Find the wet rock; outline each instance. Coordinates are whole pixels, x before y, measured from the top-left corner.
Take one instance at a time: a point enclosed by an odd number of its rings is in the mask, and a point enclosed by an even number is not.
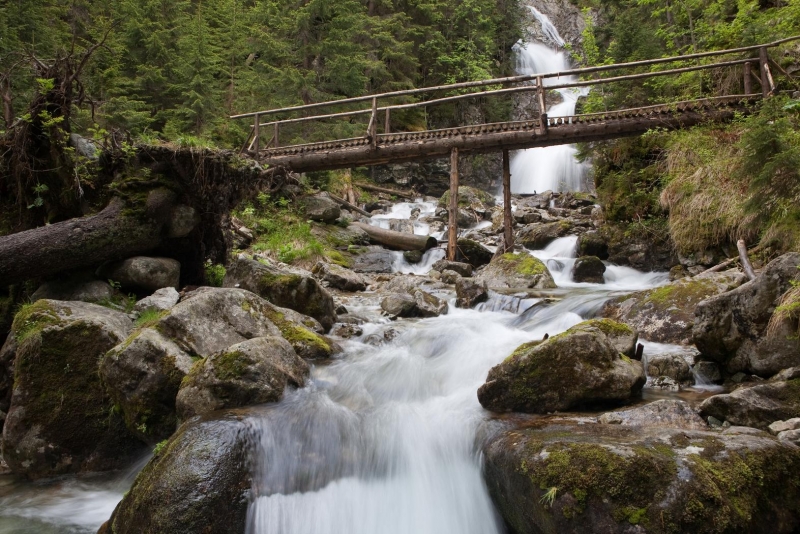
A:
[[[98,362],[106,352],[126,338],[132,327],[130,319],[124,314],[90,303],[41,300],[17,313],[7,347],[10,342],[14,352],[14,378],[13,391],[3,431],[2,448],[5,461],[13,472],[31,478],[38,478],[85,471],[99,471],[122,468],[141,450],[141,444],[126,429],[121,415],[115,411],[98,373]]]
[[[650,389],[655,389],[665,391],[677,392],[681,390],[680,384],[674,379],[669,377],[663,376],[659,376],[650,380],[646,386]]]
[[[645,374],[641,363],[631,360],[620,348],[630,352],[636,340],[636,333],[625,325],[605,320],[590,320],[579,324],[563,333],[543,341],[535,341],[521,345],[503,362],[490,370],[486,382],[478,391],[478,398],[484,408],[497,412],[516,411],[530,413],[543,413],[568,410],[574,408],[624,402],[639,394],[645,382]]]
[[[31,296],[30,301],[35,302],[42,299],[64,301],[80,301],[94,303],[109,301],[120,295],[118,291],[111,287],[107,282],[88,278],[84,276],[63,280],[56,280],[43,283]]]
[[[662,399],[637,408],[606,413],[598,417],[598,422],[605,424],[616,424],[627,426],[671,428],[693,430],[707,430],[708,426],[693,408],[686,401]]]
[[[161,288],[169,287],[178,288],[180,279],[180,262],[170,258],[150,257],[138,256],[121,261],[104,264],[98,271],[98,276],[105,279],[109,279],[119,283],[124,289],[148,293],[152,293]]]
[[[468,186],[463,186],[458,188],[458,205],[460,209],[468,210],[481,216],[485,214],[490,214],[491,210],[495,203],[494,197],[490,194],[484,191]],[[443,194],[437,205],[442,208],[449,208],[450,191],[448,191]],[[471,219],[474,224],[475,218],[472,214]]]
[[[496,258],[476,275],[476,280],[484,282],[491,288],[509,288],[518,289],[533,288],[544,289],[557,287],[552,277],[544,264],[538,259],[529,254],[524,253],[506,253]]]
[[[660,426],[636,426],[595,424],[561,419],[525,420],[494,433],[483,448],[484,476],[491,496],[501,515],[514,533],[569,532],[608,534],[659,532],[770,532],[791,533],[800,527],[800,488],[795,484],[786,484],[788,475],[800,469],[800,449],[790,447],[763,433],[751,434],[728,429],[725,433]]]
[[[577,259],[574,264],[572,271],[572,279],[576,282],[584,282],[600,284],[605,283],[604,276],[606,267],[598,257],[594,256],[584,256]]]
[[[391,318],[408,317],[434,317],[447,312],[447,302],[419,289],[413,289],[408,293],[400,293],[387,296],[381,303],[381,307]]]
[[[644,272],[659,271],[669,271],[671,267],[679,263],[672,244],[670,238],[650,234],[640,235],[630,235],[627,225],[606,223],[600,227],[599,232],[608,245],[608,260],[611,264],[629,266]]]
[[[130,339],[110,350],[103,358],[100,365],[100,374],[115,405],[121,410],[126,426],[131,433],[141,440],[152,445],[172,435],[177,426],[175,399],[183,379],[195,365],[195,360],[174,342],[152,328],[145,328]]]
[[[225,288],[239,288],[254,292],[278,306],[289,308],[314,318],[328,331],[336,321],[335,306],[332,296],[306,271],[264,263],[239,256],[228,268],[223,284]]]
[[[605,240],[601,234],[595,231],[587,232],[579,236],[577,243],[577,250],[578,256],[595,256],[603,260],[608,259],[608,246]]]
[[[462,278],[457,280],[455,284],[457,297],[456,306],[460,308],[472,308],[478,304],[488,300],[489,294],[486,282],[482,282],[471,278]]]
[[[432,269],[442,272],[446,270],[454,271],[463,277],[471,277],[473,273],[473,267],[471,264],[451,261],[445,259],[441,259],[433,264]]]
[[[459,262],[467,263],[476,268],[488,264],[492,259],[494,253],[482,244],[474,240],[465,238],[461,238],[457,240],[457,258]]]
[[[341,215],[341,209],[338,203],[334,201],[325,193],[321,193],[316,195],[308,197],[304,199],[306,217],[311,220],[330,224],[336,221]]]
[[[694,311],[698,304],[708,298],[737,287],[746,280],[738,271],[704,275],[680,280],[657,288],[633,293],[607,301],[601,312],[602,316],[630,324],[636,328],[643,337],[651,341],[666,343],[687,344],[691,343],[695,318]]]
[[[335,264],[330,264],[323,262],[318,262],[312,270],[312,273],[320,279],[327,282],[330,286],[339,289],[352,292],[359,291],[364,291],[367,287],[367,282],[362,276],[350,270]]]
[[[780,434],[782,432],[792,430],[796,430],[800,429],[800,418],[794,418],[784,421],[776,421],[769,425],[768,429],[771,434],[776,435]]]
[[[411,264],[417,264],[421,262],[423,255],[422,251],[417,250],[412,251],[404,251],[403,256],[406,261]]]
[[[567,236],[573,228],[573,224],[567,220],[543,224],[533,224],[523,227],[518,233],[516,237],[516,242],[521,244],[527,248],[536,250],[545,248],[548,244],[557,238]]]
[[[706,383],[717,384],[722,382],[723,378],[718,365],[714,362],[702,361],[698,361],[693,367],[694,372],[697,374],[699,380],[701,380]]]
[[[417,289],[412,292],[411,294],[415,301],[416,307],[416,316],[423,317],[435,317],[447,313],[448,305],[446,301],[435,296],[427,292]]]
[[[338,324],[334,326],[331,332],[331,335],[347,339],[354,337],[358,337],[363,335],[363,330],[360,326],[353,324]]]
[[[542,221],[542,215],[537,211],[529,211],[517,211],[513,213],[513,217],[515,221],[519,224],[524,224],[524,225],[536,223]],[[499,211],[501,217],[503,216],[502,211]],[[501,223],[502,225],[502,218]]]
[[[715,395],[705,400],[700,407],[701,416],[713,416],[720,420],[728,422],[733,425],[747,426],[766,430],[774,422],[800,417],[800,378],[783,382],[772,382],[751,387],[741,387],[729,394]]]
[[[457,281],[463,277],[460,274],[454,271],[448,270],[443,270],[441,277],[442,282],[449,284],[456,284]]]
[[[381,305],[382,310],[388,315],[393,318],[404,317],[412,317],[416,307],[415,299],[411,295],[401,293],[399,294],[389,295],[382,300]]]
[[[646,367],[647,375],[653,377],[667,377],[672,379],[681,384],[694,384],[694,379],[691,368],[685,358],[680,355],[674,354],[661,354],[648,357]]]
[[[778,438],[781,442],[786,443],[790,443],[796,446],[800,446],[800,429],[796,429],[794,430],[790,430],[784,431],[778,434]]]
[[[308,364],[298,356],[287,341],[279,337],[270,336],[254,338],[232,346],[198,362],[182,383],[176,399],[176,406],[179,417],[183,420],[220,409],[240,407],[277,401],[281,399],[287,386],[302,387],[309,372]]]
[[[379,246],[370,247],[367,251],[356,256],[353,267],[353,271],[357,273],[391,273],[394,271],[393,267],[395,260],[395,255],[391,252]]]
[[[797,277],[800,263],[800,253],[788,253],[770,262],[757,278],[733,290],[708,299],[698,305],[696,311],[696,321],[692,332],[694,342],[705,358],[720,363],[728,374],[744,371],[766,377],[772,376],[783,369],[800,365],[800,339],[788,337],[781,327],[775,335],[765,335],[769,321],[782,296],[791,286],[791,281]]]
[[[137,477],[133,485],[116,508],[106,526],[107,532],[118,534],[189,532],[212,534],[244,533],[246,529],[247,510],[252,497],[251,490],[252,486],[250,454],[258,440],[254,427],[241,417],[231,413],[187,421],[164,446],[158,447],[152,459]]]
[[[178,303],[180,296],[178,291],[171,287],[159,289],[151,295],[140,300],[134,305],[134,312],[141,313],[147,310],[164,311],[168,310]]]

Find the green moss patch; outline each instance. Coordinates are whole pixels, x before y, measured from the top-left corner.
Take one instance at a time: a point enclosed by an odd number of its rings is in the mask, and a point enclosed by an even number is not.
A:
[[[40,300],[35,303],[22,305],[16,315],[12,324],[12,331],[18,343],[21,344],[26,340],[35,335],[39,334],[42,330],[48,326],[57,324],[61,321],[56,311],[50,304],[43,300]]]
[[[496,262],[503,262],[505,269],[512,270],[519,274],[527,276],[534,276],[546,273],[547,269],[543,262],[536,258],[528,254],[520,253],[507,253],[500,256]]]

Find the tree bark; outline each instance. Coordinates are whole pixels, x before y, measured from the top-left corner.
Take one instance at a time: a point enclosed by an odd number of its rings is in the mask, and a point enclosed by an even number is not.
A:
[[[157,189],[149,194],[145,208],[137,210],[132,209],[122,200],[114,198],[105,209],[93,216],[73,219],[5,236],[0,238],[0,286],[5,286],[31,279],[48,277],[67,270],[96,265],[108,260],[118,260],[156,248],[161,242],[174,200],[174,194]]]
[[[355,222],[350,224],[359,228],[365,231],[372,241],[379,244],[393,249],[404,250],[416,250],[425,251],[438,245],[437,241],[434,237],[401,232],[397,232],[358,222]]]
[[[756,277],[754,270],[749,260],[746,245],[744,241],[740,239],[737,243],[737,246],[742,267],[743,270],[750,280],[754,280]]]

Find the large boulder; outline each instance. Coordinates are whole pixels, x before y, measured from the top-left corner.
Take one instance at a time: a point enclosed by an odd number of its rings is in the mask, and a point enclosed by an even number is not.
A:
[[[480,303],[487,301],[489,297],[488,288],[486,282],[479,282],[472,278],[461,278],[456,280],[455,285],[457,299],[456,302],[456,307],[463,308],[471,308]]]
[[[543,413],[624,402],[638,395],[647,380],[641,363],[630,359],[637,339],[636,332],[626,325],[607,320],[595,319],[581,323],[560,334],[543,341],[535,341],[521,345],[504,361],[490,370],[486,381],[478,391],[478,399],[486,409],[497,412],[514,411],[532,413]]]
[[[178,288],[180,279],[180,263],[176,260],[168,258],[137,256],[118,262],[105,263],[98,271],[98,275],[102,278],[112,280],[120,284],[122,288],[149,294],[161,288],[169,287]]]
[[[381,301],[381,307],[386,314],[393,319],[404,317],[435,317],[447,312],[448,308],[447,302],[427,292],[417,288],[411,288],[408,293],[397,293],[389,295]]]
[[[482,244],[472,239],[464,238],[457,239],[457,261],[469,264],[476,268],[488,264],[492,259],[494,253]]]
[[[800,417],[800,377],[786,381],[777,381],[750,387],[741,387],[729,394],[716,395],[708,398],[700,406],[701,414],[706,417],[711,415],[721,421],[727,421],[733,425],[748,426],[767,430],[772,422]]]
[[[544,263],[529,254],[524,253],[506,253],[496,258],[487,266],[480,271],[475,277],[477,281],[486,283],[488,287],[493,288],[529,289],[530,288],[545,289],[557,287],[550,273]]]
[[[124,340],[132,329],[132,323],[126,315],[97,305],[87,303],[40,300],[20,311],[14,321],[10,341],[14,349],[14,378],[13,391],[2,437],[3,457],[13,472],[32,478],[39,478],[83,471],[100,471],[124,467],[143,445],[127,431],[122,417],[104,388],[98,369],[99,360],[110,349]]]
[[[493,196],[487,192],[479,189],[467,186],[462,186],[458,188],[458,207],[461,209],[471,211],[482,217],[490,214],[492,208],[495,204],[495,200]],[[450,192],[446,191],[439,200],[438,206],[442,208],[449,208],[450,196]],[[474,222],[474,215],[471,220]]]
[[[159,289],[152,294],[136,302],[134,306],[134,311],[138,313],[144,312],[148,310],[159,312],[168,310],[178,303],[180,295],[173,287]]]
[[[664,236],[652,233],[642,232],[632,236],[627,223],[610,223],[602,225],[598,231],[603,240],[607,243],[608,257],[609,262],[616,265],[626,265],[645,272],[658,271],[667,271],[680,262],[674,250],[674,245],[668,236],[668,232],[664,232]]]
[[[221,534],[242,533],[246,531],[247,512],[252,496],[252,477],[250,456],[258,438],[254,426],[234,412],[189,421],[181,426],[169,441],[157,447],[153,457],[137,477],[133,485],[117,506],[108,522],[99,531],[106,534],[129,534],[152,533],[170,534],[187,533]]]
[[[321,193],[316,195],[304,198],[306,218],[314,221],[328,223],[333,223],[340,217],[341,213],[340,205],[333,200],[325,193]]]
[[[601,310],[601,315],[631,325],[637,329],[642,337],[650,341],[665,343],[686,344],[691,343],[695,317],[694,311],[698,304],[704,300],[740,286],[745,280],[744,276],[736,271],[720,273],[712,273],[691,278],[684,278],[666,285],[648,290],[631,293],[608,301]]]
[[[582,256],[575,261],[571,274],[573,281],[600,284],[605,283],[604,274],[607,268],[597,256]]]
[[[353,271],[357,273],[388,274],[394,272],[394,266],[396,259],[395,253],[378,246],[371,246],[354,258]]]
[[[594,231],[590,231],[579,236],[577,243],[577,250],[578,256],[594,256],[598,257],[602,260],[608,259],[609,254],[608,249],[608,245],[602,235],[598,232]]]
[[[485,480],[491,496],[500,514],[514,534],[533,534],[567,532],[614,534],[689,532],[722,532],[791,533],[800,528],[800,486],[795,482],[800,463],[800,449],[786,445],[763,432],[734,428],[721,432],[686,429],[680,420],[676,429],[668,419],[657,425],[596,424],[564,419],[530,419],[496,432],[483,448]]]
[[[572,231],[573,225],[567,219],[549,223],[536,223],[523,227],[517,234],[516,241],[527,248],[536,250],[545,248],[548,244],[557,238],[566,236]]]
[[[699,304],[696,309],[696,320],[692,333],[694,342],[704,358],[715,361],[723,366],[725,371],[730,374],[742,371],[769,377],[785,368],[800,365],[800,341],[796,336],[778,335],[765,335],[768,324],[783,294],[791,288],[791,282],[799,276],[800,253],[788,253],[770,262],[757,278],[733,290],[708,299]]]
[[[335,264],[330,264],[323,262],[318,262],[312,270],[312,273],[320,279],[328,283],[330,287],[350,292],[363,291],[367,288],[367,281],[360,275],[350,270]]]
[[[650,427],[661,427],[692,430],[709,430],[708,426],[694,409],[685,401],[670,399],[663,399],[636,408],[620,410],[606,413],[598,417],[598,422],[605,424],[617,424],[625,426]]]
[[[433,264],[432,269],[441,272],[448,270],[453,271],[464,277],[471,277],[473,273],[473,266],[467,263],[451,261],[445,259],[441,259]]]
[[[93,279],[86,277],[74,277],[64,280],[54,280],[43,283],[31,296],[31,303],[42,299],[62,301],[79,301],[95,303],[107,302],[121,295],[105,281]]]
[[[679,384],[694,384],[694,380],[692,370],[684,357],[679,354],[658,354],[646,357],[646,371],[648,376],[656,378],[659,377],[666,377],[670,378]]]
[[[144,328],[125,342],[111,349],[101,361],[100,373],[109,393],[125,419],[125,423],[130,432],[143,441],[154,444],[172,435],[177,426],[175,399],[183,379],[188,374],[195,362],[194,358],[181,349],[176,342],[166,337],[154,328]]]
[[[200,361],[182,382],[176,400],[178,415],[183,420],[219,409],[239,407],[278,401],[288,385],[302,387],[309,372],[308,364],[298,356],[287,341],[279,337],[257,337],[229,347]]]
[[[310,273],[296,269],[291,269],[248,259],[240,255],[228,268],[223,284],[226,288],[239,288],[254,292],[278,306],[292,309],[316,319],[328,331],[336,321],[335,306],[332,296],[313,277]]]

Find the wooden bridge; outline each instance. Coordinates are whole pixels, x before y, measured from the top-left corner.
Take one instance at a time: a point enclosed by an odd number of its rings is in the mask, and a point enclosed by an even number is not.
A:
[[[455,258],[458,175],[457,166],[458,154],[503,151],[504,169],[503,184],[506,210],[505,249],[510,249],[513,244],[510,204],[509,150],[602,140],[641,134],[654,128],[671,129],[684,128],[703,123],[729,121],[738,114],[748,113],[757,101],[777,93],[772,67],[791,79],[779,64],[769,58],[769,49],[800,38],[799,36],[760,45],[633,62],[576,69],[567,71],[526,75],[398,91],[235,115],[232,119],[252,119],[253,125],[242,150],[264,164],[282,166],[297,172],[304,172],[451,156],[451,196],[448,257]],[[605,86],[666,76],[676,76],[695,71],[709,72],[714,80],[727,80],[726,84],[712,82],[713,94],[691,100],[563,117],[547,117],[546,94],[549,90]],[[537,113],[529,120],[466,125],[450,128],[405,132],[392,130],[393,113],[404,110],[425,108],[465,100],[532,92],[536,94]],[[364,136],[280,145],[281,131],[311,121],[322,121],[329,125],[344,120],[349,125],[360,119],[365,123]],[[406,101],[442,93],[451,93],[443,97]],[[345,107],[345,111],[317,113],[321,110]],[[264,117],[290,116],[263,123]],[[722,85],[732,89],[733,94],[723,94]],[[297,127],[291,137],[297,138]],[[261,139],[270,136],[265,145]]]

